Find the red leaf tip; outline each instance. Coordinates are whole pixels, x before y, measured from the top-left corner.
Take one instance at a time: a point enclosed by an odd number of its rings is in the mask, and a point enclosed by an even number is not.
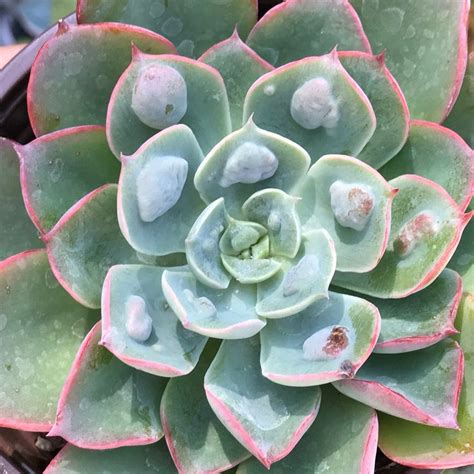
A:
[[[385,58],[386,50],[382,50],[378,55],[375,55],[375,59],[378,63],[381,66],[385,66]]]
[[[66,33],[70,30],[70,26],[64,19],[60,19],[57,24],[57,28],[58,27],[56,35],[59,36]]]

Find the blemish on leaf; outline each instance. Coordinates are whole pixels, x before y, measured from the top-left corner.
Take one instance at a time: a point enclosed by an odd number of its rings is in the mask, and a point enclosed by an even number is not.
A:
[[[438,230],[438,225],[433,215],[428,212],[421,212],[409,221],[403,226],[394,242],[394,247],[401,257],[409,255],[418,244],[423,240],[434,236]]]

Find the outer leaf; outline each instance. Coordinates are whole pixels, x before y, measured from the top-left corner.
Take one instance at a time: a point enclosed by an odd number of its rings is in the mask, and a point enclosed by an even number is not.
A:
[[[60,286],[51,273],[45,250],[35,250],[18,254],[0,263],[0,376],[1,380],[0,397],[0,425],[16,429],[36,431],[46,431],[50,429],[54,419],[56,404],[62,387],[81,341],[92,325],[99,317],[98,312],[89,310],[77,304]]]
[[[133,58],[131,63],[121,76],[112,93],[107,112],[107,134],[110,147],[116,156],[123,154],[132,154],[148,139],[156,134],[158,130],[150,127],[141,121],[135,113],[131,106],[134,86],[141,71],[148,66],[168,66],[174,69],[182,76],[187,88],[187,110],[180,123],[190,126],[205,154],[220,140],[230,133],[231,129],[229,105],[223,80],[219,73],[213,68],[201,62],[174,55],[149,55],[133,47]]]
[[[116,218],[117,185],[106,185],[90,193],[75,204],[43,238],[47,246],[48,256],[53,272],[58,280],[74,299],[88,307],[96,308],[100,307],[100,299],[102,284],[109,268],[115,264],[122,263],[140,263],[139,258],[122,236]]]
[[[350,0],[360,16],[365,30],[375,52],[386,50],[387,65],[399,83],[405,95],[413,118],[441,122],[449,112],[459,92],[467,61],[467,23],[470,0],[449,1],[435,0],[427,9],[424,2],[400,0],[381,0],[377,2],[370,2],[362,0]]]
[[[239,129],[242,124],[243,106],[245,97],[250,87],[259,77],[273,69],[273,67],[259,56],[240,39],[236,29],[233,35],[228,39],[220,43],[213,46],[202,55],[199,60],[217,69],[220,73],[224,80],[229,100],[233,130]]]
[[[101,330],[98,322],[82,343],[62,391],[58,404],[55,424],[49,433],[50,436],[60,436],[79,447],[93,449],[108,449],[124,446],[148,444],[153,443],[162,437],[163,433],[159,417],[159,402],[166,385],[167,379],[159,378],[134,369],[122,363],[104,348],[98,346]]]
[[[266,322],[258,317],[255,310],[256,291],[254,286],[241,285],[233,281],[227,289],[214,289],[199,283],[191,272],[182,270],[174,271],[168,271],[163,272],[162,285],[163,293],[169,305],[178,317],[185,328],[200,334],[215,338],[228,339],[238,339],[250,337],[256,334],[265,326]]]
[[[473,395],[474,383],[474,372],[473,368],[474,354],[474,298],[472,294],[465,296],[461,304],[456,324],[460,332],[459,340],[464,353],[466,366],[459,405],[458,416],[459,430],[449,430],[422,425],[381,414],[380,446],[386,455],[398,462],[417,468],[452,468],[474,464],[474,446],[473,442],[474,432],[474,399]]]
[[[26,212],[21,192],[19,176],[19,161],[12,142],[4,138],[0,138],[0,197],[2,204],[0,207],[0,261],[21,251],[39,247],[41,244],[37,233]]]
[[[382,176],[369,166],[357,159],[341,155],[326,155],[313,165],[301,187],[298,194],[302,196],[299,206],[300,215],[304,230],[323,228],[327,230],[335,244],[337,256],[337,270],[341,271],[366,272],[374,268],[380,260],[386,249],[389,240],[392,201],[397,191],[384,180]],[[350,215],[354,211],[359,212],[360,209],[368,212],[368,220],[360,230],[341,225],[336,216],[344,210],[343,214]],[[349,204],[355,206],[348,211],[344,208],[345,202],[335,204],[341,209],[333,208],[333,187],[339,184],[349,190]],[[357,191],[355,198],[351,199],[352,191]],[[365,208],[368,198],[369,209]],[[364,193],[361,200],[358,193]]]
[[[218,0],[201,0],[197,2],[190,0],[174,0],[170,3],[166,0],[122,0],[118,3],[112,3],[102,0],[78,0],[77,15],[79,23],[92,23],[106,21],[115,21],[142,26],[163,35],[177,45],[179,53],[185,56],[197,57],[214,44],[228,37],[237,24],[241,36],[245,38],[257,20],[257,2],[253,0],[232,0],[223,2]]]
[[[463,291],[474,294],[474,254],[472,250],[472,244],[474,241],[474,222],[472,221],[467,225],[460,242],[452,258],[448,264],[450,268],[456,270],[461,276],[463,280]]]
[[[205,372],[215,352],[208,349],[194,371],[186,377],[172,379],[168,384],[161,402],[161,417],[169,450],[180,474],[195,474],[207,472],[222,472],[238,464],[251,455],[242,447],[220,422],[208,404],[203,386]]]
[[[117,265],[110,269],[105,280],[102,293],[102,338],[100,343],[126,364],[149,373],[165,377],[172,377],[184,375],[193,370],[206,343],[207,339],[184,329],[172,310],[169,309],[165,298],[160,289],[160,284],[164,268],[139,265]],[[152,318],[152,328],[151,335],[143,342],[138,342],[129,335],[127,329],[128,316],[127,311],[127,304],[130,297],[141,297],[146,305],[147,314]]]
[[[454,320],[462,294],[462,280],[456,272],[445,269],[431,285],[417,293],[401,299],[384,299],[369,297],[365,297],[377,307],[382,317],[382,323],[380,335],[374,351],[378,353],[391,354],[414,351],[434,344],[448,336],[456,333],[454,326]]]
[[[362,89],[367,96],[374,110],[376,117],[376,128],[373,136],[357,157],[361,160],[376,168],[380,167],[393,157],[401,148],[407,139],[409,126],[409,113],[407,104],[402,92],[396,81],[385,64],[384,55],[373,56],[367,53],[347,51],[338,53],[341,63]]]
[[[467,67],[461,89],[453,108],[444,123],[445,126],[455,131],[472,147],[474,147],[474,128],[473,121],[471,120],[474,109],[474,51],[469,54]]]
[[[471,217],[471,213],[465,215],[444,189],[436,183],[415,175],[405,175],[390,181],[391,186],[400,189],[393,202],[391,231],[387,250],[376,268],[370,272],[362,274],[337,272],[334,279],[334,284],[380,298],[403,298],[428,286],[441,272],[457,247],[463,230]]]
[[[185,251],[184,241],[197,216],[202,212],[205,207],[194,187],[192,178],[203,158],[200,148],[191,130],[183,125],[177,125],[161,132],[150,139],[139,148],[135,154],[129,157],[122,156],[122,171],[119,184],[118,197],[118,220],[123,234],[132,247],[139,251],[149,255],[163,255]],[[188,165],[186,181],[178,200],[172,208],[151,222],[144,222],[140,216],[138,195],[140,184],[139,180],[141,172],[157,160],[161,160],[171,157],[181,158],[186,161]],[[156,196],[164,189],[149,189],[149,193]]]
[[[64,447],[51,462],[43,474],[82,474],[86,472],[93,473],[104,473],[108,471],[112,471],[116,474],[129,474],[135,472],[140,472],[140,474],[174,474],[178,472],[175,467],[163,440],[156,444],[147,446],[127,447],[104,451],[90,450],[81,449],[69,444]]]
[[[280,68],[263,76],[255,82],[248,92],[244,106],[244,121],[253,113],[255,122],[264,129],[281,134],[299,144],[310,153],[313,162],[326,153],[340,153],[355,156],[362,150],[374,133],[376,120],[374,112],[368,99],[359,87],[342,66],[335,51],[327,55],[303,59]],[[297,109],[291,105],[297,91],[302,95],[302,116],[311,123],[304,127],[293,118]],[[324,108],[314,110],[311,106],[313,102],[323,104]],[[312,79],[318,82],[310,88]],[[305,84],[309,90],[302,89]],[[317,126],[319,121],[323,126]]]
[[[130,46],[132,42],[146,52],[158,54],[163,53],[173,53],[175,50],[172,44],[159,35],[138,27],[116,24],[108,24],[73,26],[61,23],[56,36],[48,41],[39,52],[32,67],[28,90],[28,113],[33,130],[37,136],[59,129],[86,124],[105,124],[106,111],[111,92],[117,80],[130,61],[131,55]]]
[[[258,285],[258,301],[256,309],[258,315],[268,318],[281,318],[294,315],[303,310],[319,299],[327,297],[327,291],[336,267],[336,254],[334,245],[328,233],[321,229],[303,234],[303,244],[298,255],[293,260],[286,260],[282,262],[282,269],[272,278],[263,282]]]
[[[463,210],[467,207],[474,192],[474,152],[457,134],[446,128],[433,123],[421,121],[412,121],[410,127],[410,134],[407,142],[399,154],[383,167],[380,171],[387,179],[392,179],[402,174],[416,174],[434,181],[443,187],[459,205]]]
[[[71,128],[55,132],[41,137],[24,146],[16,146],[21,162],[21,178],[23,195],[28,212],[32,220],[40,231],[44,233],[51,229],[68,209],[85,195],[104,184],[118,182],[119,164],[108,148],[104,128],[100,126],[84,126]]]
[[[334,386],[344,394],[379,410],[401,418],[424,424],[449,428],[458,428],[456,419],[464,365],[463,353],[458,344],[448,339],[430,347],[415,352],[395,355],[389,354],[373,354],[362,367],[354,379],[334,382]]]
[[[291,386],[307,386],[324,384],[339,379],[353,376],[369,356],[375,346],[380,329],[380,316],[376,307],[361,298],[330,292],[329,299],[317,302],[293,317],[270,321],[261,333],[262,350],[261,355],[261,363],[263,375],[274,382]],[[334,328],[340,328],[339,332],[330,331]],[[310,338],[316,339],[312,344]]]
[[[374,472],[378,432],[378,423],[375,411],[340,394],[329,386],[324,386],[320,411],[314,423],[292,452],[282,460],[272,466],[269,472],[279,474],[287,474],[293,472],[300,474],[321,474],[325,472],[344,473],[360,472],[366,474]],[[252,459],[239,466],[237,474],[263,474],[268,472],[256,459]]]
[[[303,148],[279,135],[264,130],[256,126],[251,117],[243,128],[233,133],[220,142],[207,156],[199,168],[195,178],[195,185],[203,199],[208,203],[224,196],[227,210],[233,215],[239,216],[241,206],[249,196],[260,190],[275,188],[290,192],[306,173],[309,167],[310,159],[308,154]],[[274,166],[269,170],[274,172],[271,176],[258,178],[267,175],[259,173],[251,176],[245,174],[246,169],[262,170],[262,173],[268,170],[269,162]],[[241,177],[238,173],[238,169],[243,169]]]
[[[227,429],[266,467],[288,455],[311,425],[316,417],[321,399],[321,392],[318,387],[303,389],[281,386],[274,384],[262,376],[259,361],[260,345],[257,337],[239,341],[227,341],[222,344],[205,377],[205,389],[208,400],[212,408]]]
[[[347,0],[334,0],[330,2],[323,0],[290,0],[274,7],[258,22],[249,35],[248,44],[264,58],[272,64],[280,66],[289,62],[311,56],[319,56],[327,53],[337,46],[340,50],[350,50],[371,51],[369,42],[363,30],[359,18]]]

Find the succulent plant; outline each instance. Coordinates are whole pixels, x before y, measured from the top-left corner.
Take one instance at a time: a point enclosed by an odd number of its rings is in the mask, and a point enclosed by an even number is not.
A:
[[[28,89],[28,112],[36,138],[25,146],[1,139],[0,216],[0,425],[61,436],[69,443],[50,464],[46,473],[147,472],[211,473],[236,468],[239,474],[270,471],[278,473],[373,473],[377,446],[391,459],[411,467],[452,468],[474,464],[473,364],[474,286],[471,211],[467,211],[474,188],[472,56],[467,53],[468,0],[420,2],[401,0],[286,0],[258,20],[255,0],[78,0],[76,26],[61,22],[56,36],[45,43],[33,64]],[[439,124],[444,121],[460,134]]]

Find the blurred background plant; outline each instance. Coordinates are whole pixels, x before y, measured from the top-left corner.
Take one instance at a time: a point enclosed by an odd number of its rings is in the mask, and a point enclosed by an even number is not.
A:
[[[55,21],[73,11],[75,7],[75,0],[0,0],[0,46],[9,45],[21,42],[25,42],[37,36]]]

